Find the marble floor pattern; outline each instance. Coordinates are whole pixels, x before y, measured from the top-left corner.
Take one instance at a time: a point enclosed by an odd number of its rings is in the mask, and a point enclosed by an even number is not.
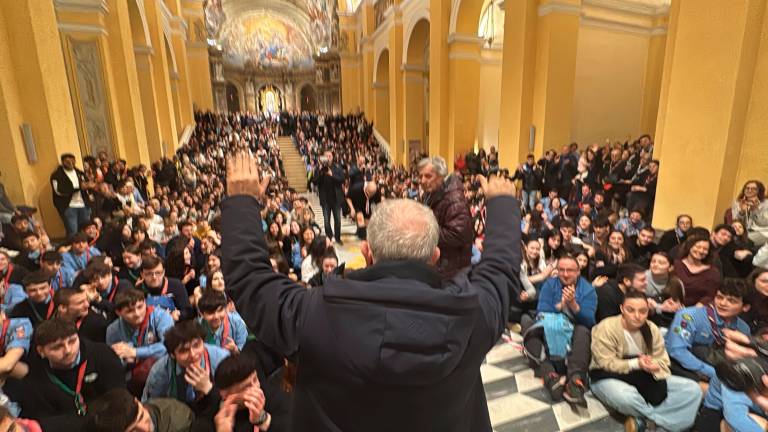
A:
[[[624,430],[622,419],[614,414],[610,415],[603,404],[589,394],[587,396],[588,408],[575,410],[566,402],[552,404],[540,378],[536,378],[523,355],[519,344],[503,338],[488,354],[481,370],[492,425],[495,432],[554,432],[561,431],[584,432],[619,432]],[[340,262],[345,262],[347,267],[353,269],[364,267],[365,263],[359,248],[359,241],[355,236],[355,226],[350,220],[345,218],[342,224],[342,234],[343,246],[335,246]],[[306,194],[316,214],[316,222],[323,227],[323,216],[316,194]]]

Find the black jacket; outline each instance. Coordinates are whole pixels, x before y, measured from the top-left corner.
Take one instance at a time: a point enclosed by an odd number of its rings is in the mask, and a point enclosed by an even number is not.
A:
[[[318,167],[315,172],[313,178],[318,187],[319,197],[321,205],[332,207],[341,206],[344,201],[344,196],[342,186],[344,179],[344,172],[342,168],[339,164],[332,164],[331,169],[332,175],[328,175],[327,170]]]
[[[506,324],[510,290],[519,283],[520,253],[520,205],[514,198],[502,197],[488,200],[488,231],[482,261],[444,284],[432,266],[410,261],[380,262],[370,268],[351,273],[346,279],[330,278],[323,286],[309,290],[272,271],[261,225],[259,204],[249,196],[234,196],[223,202],[223,270],[228,276],[228,291],[245,321],[260,340],[286,356],[299,355],[297,381],[294,391],[294,431],[474,431],[490,431],[491,427],[484,390],[479,370],[484,357],[500,336]]]
[[[83,199],[87,206],[89,202],[88,195],[80,189],[75,189],[72,182],[66,174],[61,164],[53,173],[50,177],[50,181],[52,190],[52,196],[54,205],[61,215],[68,208],[73,195],[76,191],[80,191]],[[75,168],[80,186],[88,181],[83,171]],[[55,188],[53,184],[54,180],[57,184]]]
[[[55,385],[48,376],[49,371],[74,390],[77,378],[78,368],[64,371],[52,371],[46,361],[38,358],[30,368],[29,374],[22,381],[8,380],[8,395],[21,405],[23,417],[39,420],[44,431],[81,430],[74,426],[79,424],[83,417],[77,417],[74,398]],[[125,382],[122,364],[116,354],[105,344],[91,342],[80,338],[81,362],[87,360],[84,383],[82,391],[86,404],[92,402],[100,396],[113,388],[125,388]]]

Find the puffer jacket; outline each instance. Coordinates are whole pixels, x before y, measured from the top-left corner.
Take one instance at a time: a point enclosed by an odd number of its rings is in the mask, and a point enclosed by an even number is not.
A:
[[[440,257],[437,265],[437,269],[441,276],[445,278],[453,277],[462,269],[470,265],[472,246],[474,235],[471,216],[468,204],[464,195],[463,182],[457,177],[453,175],[446,178],[442,187],[433,193],[425,195],[424,204],[432,209],[440,228],[440,237],[439,241]]]

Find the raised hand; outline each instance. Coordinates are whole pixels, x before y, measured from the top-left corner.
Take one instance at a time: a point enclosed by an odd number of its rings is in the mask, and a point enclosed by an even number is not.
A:
[[[251,195],[261,202],[264,197],[271,178],[269,174],[261,170],[256,159],[244,152],[231,156],[227,161],[227,191],[230,196],[235,195]]]
[[[516,197],[516,189],[512,181],[509,180],[502,177],[492,177],[488,179],[481,175],[478,175],[477,178],[480,183],[486,199],[490,199],[499,196],[507,196]]]

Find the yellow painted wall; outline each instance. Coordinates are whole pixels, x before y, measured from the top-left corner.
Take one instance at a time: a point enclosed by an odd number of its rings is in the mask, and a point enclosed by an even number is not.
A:
[[[476,139],[478,148],[484,148],[488,149],[492,146],[499,148],[498,142],[500,122],[501,92],[499,90],[499,85],[502,71],[500,51],[485,51],[482,55],[484,61],[480,64],[479,80],[478,84],[479,88],[478,104],[477,133]]]
[[[576,65],[571,136],[573,140],[581,144],[602,143],[606,139],[624,141],[628,136],[636,137],[645,132],[641,128],[644,89],[649,43],[649,36],[588,26],[582,26],[579,30]]]

